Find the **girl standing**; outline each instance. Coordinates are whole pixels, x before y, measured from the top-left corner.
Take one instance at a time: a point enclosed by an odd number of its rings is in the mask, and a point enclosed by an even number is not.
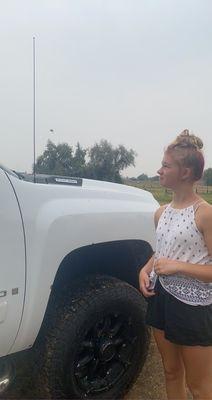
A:
[[[172,189],[173,198],[171,203],[160,207],[155,214],[156,238],[156,252],[140,272],[139,278],[141,291],[148,300],[147,322],[153,329],[153,334],[163,361],[168,399],[186,400],[186,383],[194,399],[212,399],[212,206],[202,199],[195,193],[194,184],[201,178],[204,167],[204,158],[201,150],[203,146],[202,141],[185,129],[165,150],[162,165],[158,172],[161,186]],[[154,288],[152,286],[154,275],[157,279]]]

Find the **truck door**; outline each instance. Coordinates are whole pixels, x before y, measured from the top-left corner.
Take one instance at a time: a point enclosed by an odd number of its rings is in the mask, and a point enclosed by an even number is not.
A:
[[[0,167],[0,356],[7,355],[16,337],[19,327],[21,319],[23,307],[25,284],[25,251],[24,236],[21,216],[17,200],[11,184],[5,172]]]

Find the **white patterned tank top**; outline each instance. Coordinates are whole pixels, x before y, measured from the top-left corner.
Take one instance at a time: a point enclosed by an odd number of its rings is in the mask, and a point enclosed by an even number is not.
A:
[[[201,203],[198,202],[186,208],[180,209],[173,209],[170,204],[164,210],[159,219],[156,231],[156,245],[155,260],[163,257],[184,262],[196,264],[211,264],[212,269],[212,258],[209,254],[205,243],[203,235],[198,229],[195,220],[195,211]],[[161,275],[159,278],[160,282],[164,289],[179,300],[187,304],[196,306],[199,305],[208,305],[212,303],[212,283],[206,283],[197,279],[180,274],[167,275],[169,276]]]

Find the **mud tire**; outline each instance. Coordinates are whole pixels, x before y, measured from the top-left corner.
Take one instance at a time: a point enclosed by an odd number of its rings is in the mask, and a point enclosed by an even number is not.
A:
[[[44,391],[39,396],[55,399],[63,398],[76,399],[120,399],[128,390],[136,379],[142,368],[145,361],[149,345],[149,331],[144,321],[146,303],[141,295],[135,288],[124,282],[109,276],[91,276],[82,281],[76,282],[74,286],[64,290],[60,303],[56,302],[49,315],[49,320],[47,324],[46,335],[42,345],[42,362],[37,382],[39,382]]]

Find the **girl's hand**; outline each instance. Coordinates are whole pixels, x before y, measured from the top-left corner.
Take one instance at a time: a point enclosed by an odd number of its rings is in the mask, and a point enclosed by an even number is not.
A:
[[[139,278],[139,282],[140,290],[145,297],[150,297],[154,295],[156,295],[155,294],[154,290],[148,290],[149,284],[150,286],[150,281],[148,273],[144,270],[144,269],[140,271]]]
[[[159,275],[170,275],[180,272],[180,262],[179,262],[175,260],[171,260],[167,258],[161,258],[156,261],[155,262],[154,266],[155,272]]]

